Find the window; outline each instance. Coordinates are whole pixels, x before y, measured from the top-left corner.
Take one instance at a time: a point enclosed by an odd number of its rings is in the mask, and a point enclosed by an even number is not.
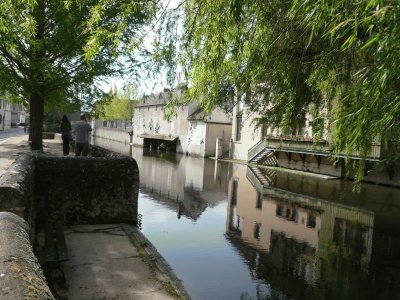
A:
[[[261,129],[261,133],[262,137],[267,137],[268,133],[268,128],[267,124],[263,124]]]
[[[297,135],[303,137],[307,135],[305,122],[304,120],[304,124],[300,125],[297,130]]]
[[[143,124],[142,120],[142,116],[139,115],[138,118],[138,123],[137,123],[139,131],[142,127],[142,123]]]
[[[260,240],[260,230],[261,224],[256,222],[254,226],[254,238],[258,240],[259,238]]]
[[[316,227],[316,215],[312,213],[310,213],[308,214],[307,227],[314,228]]]
[[[284,212],[284,206],[282,204],[278,204],[276,207],[276,215],[281,217],[285,217]]]
[[[241,139],[242,120],[242,115],[237,115],[236,118],[236,141],[240,141]]]
[[[236,177],[233,181],[232,194],[231,203],[232,205],[236,205],[237,203],[237,196],[238,184],[238,180]]]
[[[367,253],[369,241],[371,237],[370,232],[371,229],[353,221],[336,218],[335,220],[333,241],[337,246],[344,247],[350,249],[359,255]]]
[[[305,119],[301,121],[294,127],[290,127],[286,129],[283,133],[285,134],[283,135],[292,136],[303,137],[307,135],[306,121]]]
[[[239,100],[237,104],[237,110],[240,114],[243,111],[244,105],[247,95],[246,93],[245,93],[241,95]]]
[[[160,125],[158,121],[158,117],[154,117],[154,129],[155,133],[159,133],[160,127]]]
[[[258,209],[262,209],[262,204],[263,198],[261,193],[259,192],[257,192],[257,197],[256,208]]]

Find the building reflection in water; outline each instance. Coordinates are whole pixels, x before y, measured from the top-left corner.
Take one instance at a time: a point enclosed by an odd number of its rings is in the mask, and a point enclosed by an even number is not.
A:
[[[308,191],[308,195],[286,190],[281,186],[277,186],[284,179],[270,176],[270,183],[261,183],[249,167],[234,165],[228,191],[227,238],[237,250],[247,263],[253,278],[270,284],[272,290],[279,291],[291,298],[300,299],[365,299],[371,297],[371,285],[376,278],[371,277],[371,271],[386,277],[388,274],[373,268],[371,261],[373,257],[373,241],[381,243],[382,235],[374,237],[375,212],[311,196],[320,196],[313,185],[302,186],[313,188],[315,193]],[[394,288],[374,292],[381,294],[396,295],[399,291],[399,287]],[[398,282],[400,266],[397,264],[394,282]],[[343,188],[331,188],[330,192],[325,189],[324,194],[334,191],[343,191]],[[397,238],[391,238],[398,248],[399,243]],[[337,181],[328,184],[336,185],[341,183]],[[389,248],[382,252],[393,252]],[[394,257],[388,257],[392,261]]]
[[[178,155],[174,153],[157,152],[144,149],[143,154],[135,157],[141,167],[140,171],[141,189],[141,193],[150,193],[161,203],[168,206],[177,212],[177,218],[184,216],[196,221],[207,207],[214,207],[219,203],[226,200],[226,191],[228,187],[228,181],[226,177],[222,178],[223,174],[228,174],[227,170],[230,165],[207,159]]]
[[[226,200],[226,193],[229,183],[228,176],[231,165],[213,160],[202,158],[186,156],[171,152],[165,152],[143,148],[132,147],[128,144],[117,143],[103,139],[97,138],[91,142],[101,147],[120,153],[131,156],[135,158],[140,168],[140,188],[142,193],[149,194],[160,203],[177,212],[177,218],[184,216],[196,221],[207,207],[214,207],[219,203]]]
[[[132,155],[138,162],[140,168],[141,192],[156,202],[154,209],[164,208],[181,220],[172,223],[168,218],[169,234],[174,234],[173,241],[161,238],[160,249],[181,272],[183,280],[198,294],[209,300],[209,295],[219,295],[212,299],[233,299],[241,293],[241,298],[249,299],[250,295],[259,299],[400,299],[400,189],[393,189],[372,185],[363,185],[360,194],[352,194],[352,182],[331,180],[268,169],[252,169],[242,165],[225,163],[162,152],[145,152],[141,149],[114,143],[99,141],[98,145],[125,154]],[[227,219],[222,221],[220,212],[214,214],[212,208],[220,208],[227,204]],[[213,253],[225,261],[225,265],[216,266],[212,257]],[[225,226],[222,230],[220,243],[215,248],[219,227],[221,221]],[[155,222],[154,241],[160,237],[159,224]],[[214,283],[222,281],[226,284],[222,290]],[[203,217],[213,225],[203,222],[193,222]],[[212,238],[210,242],[204,233],[208,231]],[[185,245],[190,235],[190,245]],[[202,249],[205,254],[199,259]],[[191,223],[190,230],[185,221]],[[183,233],[179,230],[183,225]]]

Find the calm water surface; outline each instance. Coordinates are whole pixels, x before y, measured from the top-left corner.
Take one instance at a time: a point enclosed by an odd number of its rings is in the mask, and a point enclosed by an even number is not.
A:
[[[167,261],[181,280],[193,299],[400,299],[400,190],[372,185],[363,185],[360,195],[351,193],[351,183],[295,174],[277,170],[265,169],[253,170],[244,165],[218,162],[214,160],[188,157],[172,153],[150,152],[116,143],[97,140],[96,144],[134,157],[139,164],[141,185],[139,200],[139,213],[142,217],[142,231]]]

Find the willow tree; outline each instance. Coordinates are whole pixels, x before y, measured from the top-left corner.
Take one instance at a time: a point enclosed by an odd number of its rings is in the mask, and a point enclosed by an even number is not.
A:
[[[29,104],[30,112],[31,146],[32,150],[42,150],[42,125],[44,106],[59,101],[81,101],[94,93],[93,84],[97,78],[114,75],[122,69],[118,62],[118,57],[123,53],[125,62],[129,62],[129,55],[137,50],[145,35],[145,28],[152,19],[157,8],[157,2],[142,0],[115,1],[111,0],[5,0],[0,3],[0,89],[8,92],[15,97],[23,99]]]
[[[245,101],[251,111],[257,112],[260,117],[257,122],[273,127],[290,128],[302,123],[311,104],[318,108],[327,105],[319,93],[314,92],[308,81],[313,72],[313,60],[323,49],[323,45],[317,41],[309,43],[310,29],[303,23],[301,18],[291,13],[293,1],[283,0],[261,1],[239,0],[217,0],[212,2],[205,0],[186,0],[177,9],[173,11],[160,30],[160,53],[169,67],[179,65],[183,67],[189,85],[188,100],[197,100],[208,112],[218,105],[223,105],[232,94],[233,90]],[[181,21],[183,29],[176,34],[171,29]],[[321,129],[314,134],[321,136]],[[322,111],[315,108],[315,112]]]
[[[171,66],[182,65],[191,88],[189,94],[192,99],[200,99],[203,107],[210,110],[226,98],[219,96],[226,86],[235,87],[238,94],[246,95],[244,99],[251,110],[260,113],[259,122],[274,127],[287,128],[296,126],[310,108],[314,115],[313,134],[317,140],[321,136],[326,118],[333,128],[333,150],[339,153],[359,152],[362,158],[359,170],[359,179],[363,174],[364,159],[376,138],[382,138],[384,144],[391,138],[392,145],[397,144],[400,123],[399,78],[399,29],[400,3],[388,0],[335,1],[241,0],[185,0],[171,14],[160,31],[163,42],[159,44],[161,56]],[[399,150],[389,153],[386,163],[399,160]],[[183,19],[183,30],[170,30]],[[329,111],[328,115],[320,114]]]
[[[318,87],[321,92],[325,94],[328,99],[336,103],[333,118],[335,126],[335,136],[336,148],[341,152],[359,151],[363,160],[375,140],[381,143],[386,156],[378,166],[389,167],[389,169],[400,162],[400,71],[398,67],[400,60],[400,45],[398,41],[400,34],[400,29],[398,25],[400,20],[400,5],[399,1],[377,0],[366,1],[294,1],[291,13],[300,19],[301,24],[308,29],[310,44],[323,42],[327,46],[319,57],[315,61],[311,84]],[[363,177],[365,163],[362,159],[358,169],[358,179]],[[332,53],[336,53],[337,59],[332,59]]]

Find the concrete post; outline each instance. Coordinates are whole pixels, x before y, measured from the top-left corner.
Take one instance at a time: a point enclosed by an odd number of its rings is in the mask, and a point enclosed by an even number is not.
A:
[[[223,154],[223,151],[222,138],[217,138],[216,141],[216,150],[215,155],[216,159],[218,159],[222,158]]]

